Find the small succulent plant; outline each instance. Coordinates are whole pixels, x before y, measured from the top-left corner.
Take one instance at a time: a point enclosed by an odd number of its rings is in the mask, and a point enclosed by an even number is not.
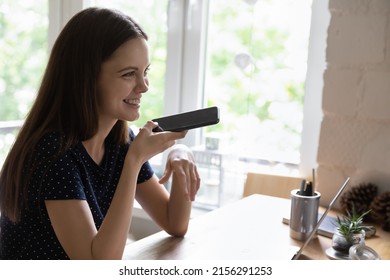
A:
[[[352,208],[352,213],[348,212],[347,210],[347,215],[341,218],[337,215],[337,228],[338,232],[348,239],[351,235],[361,233],[362,229],[366,231],[372,229],[372,226],[369,226],[363,225],[363,221],[364,217],[372,210],[368,210],[362,214],[357,214],[354,208]]]

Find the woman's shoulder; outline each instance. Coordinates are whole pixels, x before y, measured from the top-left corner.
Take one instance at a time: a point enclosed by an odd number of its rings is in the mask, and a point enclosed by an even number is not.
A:
[[[60,147],[64,145],[65,141],[65,137],[63,134],[58,131],[49,131],[42,136],[37,143],[35,150],[38,151],[43,150],[47,150],[47,152],[52,151],[57,151],[61,148]]]
[[[67,144],[66,138],[64,134],[58,131],[51,131],[46,133],[40,138],[35,147],[33,153],[33,159],[41,161],[52,160],[56,158],[69,152],[73,147],[66,148]]]

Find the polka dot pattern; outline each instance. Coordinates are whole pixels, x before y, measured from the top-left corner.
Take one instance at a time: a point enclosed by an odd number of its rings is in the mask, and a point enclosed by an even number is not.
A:
[[[46,210],[44,200],[80,199],[88,202],[93,216],[96,228],[99,229],[110,205],[122,170],[125,157],[130,144],[120,146],[113,143],[107,137],[105,155],[101,165],[96,164],[87,152],[81,142],[65,151],[62,155],[58,155],[58,151],[61,141],[61,134],[53,132],[45,136],[37,146],[34,156],[34,170],[29,184],[27,205],[22,212],[21,222],[16,225],[2,214],[0,222],[0,259],[69,259],[56,237]],[[147,161],[139,171],[138,183],[142,183],[152,177],[153,171],[150,165]],[[130,139],[134,140],[134,134],[130,129]]]

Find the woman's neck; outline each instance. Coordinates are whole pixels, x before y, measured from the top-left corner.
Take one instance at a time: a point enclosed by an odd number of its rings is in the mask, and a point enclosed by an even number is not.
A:
[[[95,139],[96,136],[93,137],[85,141],[82,141],[82,143],[89,155],[94,161],[97,165],[101,164],[103,160],[105,151],[104,139]]]
[[[89,139],[82,141],[82,143],[84,147],[90,156],[95,162],[96,164],[100,165],[102,162],[104,157],[105,151],[105,140],[112,128],[112,126],[107,126],[103,129],[100,124],[100,126],[98,132],[94,136]]]

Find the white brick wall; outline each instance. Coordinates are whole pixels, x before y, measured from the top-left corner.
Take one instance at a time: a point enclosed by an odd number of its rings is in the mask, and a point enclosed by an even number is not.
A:
[[[375,182],[380,188],[380,192],[390,190],[390,0],[329,0],[329,9],[332,15],[328,32],[326,56],[327,68],[324,74],[324,82],[322,107],[324,116],[321,126],[318,154],[317,187],[322,194],[321,203],[328,204],[338,187],[347,176],[351,176],[351,186],[364,182]]]

